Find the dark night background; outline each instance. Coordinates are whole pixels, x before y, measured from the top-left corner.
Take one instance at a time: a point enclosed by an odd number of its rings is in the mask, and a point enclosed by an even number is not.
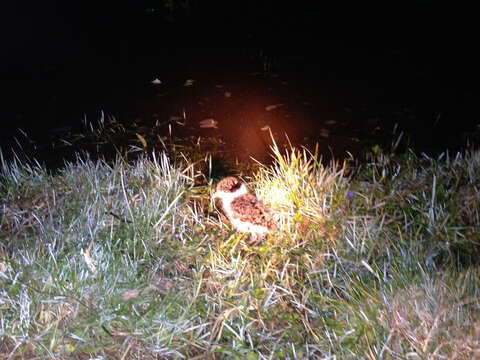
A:
[[[362,136],[370,136],[364,130],[373,119],[380,119],[385,128],[396,122],[413,136],[418,149],[435,151],[463,146],[467,137],[471,140],[478,136],[477,73],[478,28],[473,9],[434,6],[421,2],[415,4],[393,3],[379,7],[342,3],[337,8],[322,6],[315,7],[309,2],[249,1],[155,1],[105,2],[15,1],[2,4],[2,45],[1,50],[3,101],[1,114],[2,132],[0,138],[2,148],[8,148],[19,126],[38,141],[52,135],[56,129],[79,123],[84,115],[92,121],[104,110],[126,124],[140,118],[147,119],[154,112],[166,116],[174,110],[172,97],[167,107],[156,102],[150,81],[158,76],[167,86],[190,78],[198,80],[199,85],[213,79],[231,84],[242,83],[232,97],[241,106],[249,103],[236,94],[249,92],[245,74],[261,69],[264,58],[273,59],[275,73],[289,82],[286,98],[291,94],[292,102],[305,98],[316,106],[299,123],[302,128],[297,137],[319,130],[321,118],[345,119],[343,134],[350,128]],[[176,92],[178,106],[191,100]],[[335,148],[339,137],[332,136],[327,146]],[[215,116],[221,122],[221,116],[210,112],[202,117]],[[297,118],[306,112],[292,110]]]

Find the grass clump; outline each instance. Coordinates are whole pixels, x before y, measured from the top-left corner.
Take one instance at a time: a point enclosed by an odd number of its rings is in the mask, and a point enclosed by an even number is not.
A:
[[[446,154],[436,159],[407,152],[401,156],[377,152],[364,164],[355,166],[351,163],[323,165],[317,153],[292,148],[284,154],[273,144],[274,164],[260,167],[248,179],[259,198],[269,205],[279,226],[260,246],[247,246],[247,236],[234,232],[213,208],[210,198],[212,180],[195,170],[205,164],[170,159],[165,153],[127,163],[121,159],[111,162],[78,158],[53,175],[38,166],[2,162],[0,218],[0,355],[12,359],[28,358],[263,359],[470,359],[478,357],[479,322],[478,242],[479,236],[479,152],[469,152],[452,157]]]
[[[299,151],[292,147],[284,155],[273,140],[272,152],[274,160],[273,166],[262,166],[255,175],[256,193],[272,207],[277,218],[277,222],[292,235],[300,233],[305,234],[310,226],[310,222],[317,227],[329,227],[334,231],[336,218],[344,200],[344,194],[347,188],[346,170],[346,162],[340,166],[333,162],[327,168],[323,165],[316,150],[313,154],[306,149]],[[328,236],[330,240],[334,241],[336,236]],[[294,228],[297,232],[291,232]]]

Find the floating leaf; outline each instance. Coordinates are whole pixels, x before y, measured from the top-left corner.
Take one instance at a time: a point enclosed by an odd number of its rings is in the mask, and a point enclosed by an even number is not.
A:
[[[218,122],[212,118],[208,118],[199,122],[201,128],[217,128]]]
[[[284,105],[282,104],[271,104],[273,105],[269,105],[265,107],[266,112],[267,111],[271,111],[276,109]]]

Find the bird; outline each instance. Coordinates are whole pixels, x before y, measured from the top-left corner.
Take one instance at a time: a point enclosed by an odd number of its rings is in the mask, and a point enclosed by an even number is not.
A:
[[[277,228],[271,214],[269,208],[264,205],[262,201],[258,200],[254,194],[250,192],[245,183],[238,178],[233,176],[229,176],[221,180],[216,186],[216,190],[212,196],[212,200],[221,199],[222,210],[235,229],[240,232],[251,234],[251,239],[248,243],[249,245],[256,244],[260,244],[267,234]]]

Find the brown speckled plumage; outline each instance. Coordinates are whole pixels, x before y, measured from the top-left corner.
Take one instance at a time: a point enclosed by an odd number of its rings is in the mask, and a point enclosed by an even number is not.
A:
[[[245,184],[239,179],[235,177],[228,177],[221,180],[218,184],[213,198],[219,198],[222,202],[223,211],[234,227],[239,231],[251,233],[252,237],[251,243],[255,242],[257,243],[261,242],[267,232],[277,229],[268,207],[260,201],[247,189]]]
[[[231,204],[234,215],[236,217],[242,221],[249,221],[257,225],[264,225],[266,224],[268,228],[271,228],[273,224],[270,224],[271,220],[269,216],[269,209],[260,201],[252,194],[246,194],[240,196],[233,200]]]
[[[216,189],[217,191],[234,192],[234,191],[239,189],[242,183],[238,178],[231,176],[223,179],[218,183]]]

